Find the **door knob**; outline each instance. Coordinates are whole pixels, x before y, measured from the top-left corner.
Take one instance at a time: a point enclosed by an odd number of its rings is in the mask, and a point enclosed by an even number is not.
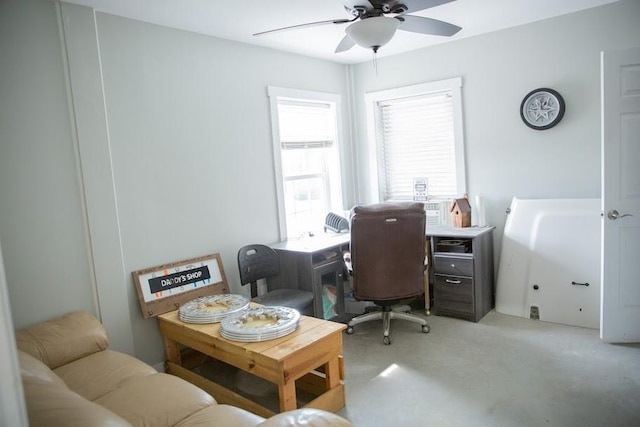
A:
[[[633,216],[632,214],[624,214],[620,215],[618,211],[614,209],[615,210],[609,210],[607,214],[607,217],[611,220],[617,220],[617,219],[626,217]]]

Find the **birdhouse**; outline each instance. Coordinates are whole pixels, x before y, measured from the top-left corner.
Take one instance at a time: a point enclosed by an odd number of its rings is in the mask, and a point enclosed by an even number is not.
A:
[[[452,217],[452,222],[454,227],[471,227],[471,206],[467,197],[458,199],[454,199],[450,210]]]

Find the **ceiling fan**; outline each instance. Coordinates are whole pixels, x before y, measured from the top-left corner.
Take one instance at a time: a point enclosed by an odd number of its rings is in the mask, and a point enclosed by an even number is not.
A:
[[[345,29],[346,35],[335,49],[335,53],[347,51],[357,44],[363,47],[372,49],[375,54],[380,47],[389,42],[397,30],[440,36],[452,36],[462,29],[458,26],[438,20],[409,14],[451,2],[456,0],[340,0],[350,17],[301,24],[255,33],[254,36],[289,30],[329,24],[351,24]]]

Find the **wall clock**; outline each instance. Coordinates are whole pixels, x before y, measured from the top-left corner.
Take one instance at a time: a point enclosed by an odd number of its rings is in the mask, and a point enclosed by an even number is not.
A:
[[[549,129],[558,124],[561,120],[565,111],[565,105],[564,100],[558,92],[552,89],[546,88],[539,88],[532,91],[525,96],[520,107],[520,115],[524,123],[529,127],[536,130],[544,130]]]

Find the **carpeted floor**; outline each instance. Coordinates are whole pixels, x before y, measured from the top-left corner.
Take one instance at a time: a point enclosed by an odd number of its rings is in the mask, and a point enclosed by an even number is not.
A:
[[[381,323],[368,323],[356,326],[354,335],[344,335],[345,384],[348,405],[338,413],[351,420],[356,427],[401,426],[640,426],[640,345],[613,345],[602,342],[595,330],[526,319],[491,312],[478,323],[432,315],[427,318],[432,331],[428,334],[421,333],[419,325],[401,321],[392,321],[391,346],[383,345]]]

